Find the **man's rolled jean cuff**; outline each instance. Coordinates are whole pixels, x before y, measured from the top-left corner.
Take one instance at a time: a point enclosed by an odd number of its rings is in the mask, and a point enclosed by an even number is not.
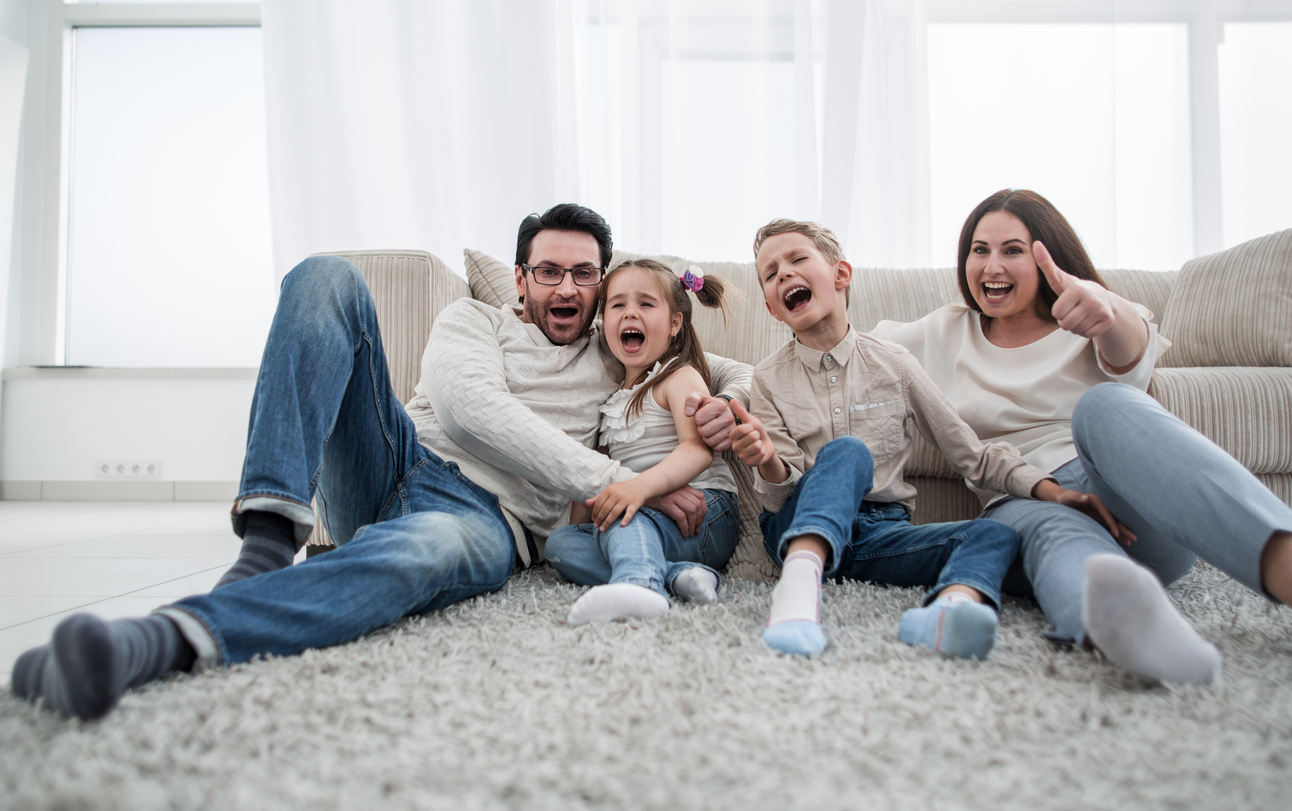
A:
[[[246,513],[250,511],[259,511],[277,514],[292,521],[298,551],[305,543],[313,531],[315,522],[313,509],[296,501],[282,497],[260,494],[253,494],[236,499],[231,514],[234,533],[240,538],[245,535]]]
[[[185,609],[173,605],[160,607],[151,613],[163,616],[175,623],[181,634],[194,650],[197,658],[196,668],[214,668],[222,665],[223,659],[220,646],[214,635],[201,620]]]

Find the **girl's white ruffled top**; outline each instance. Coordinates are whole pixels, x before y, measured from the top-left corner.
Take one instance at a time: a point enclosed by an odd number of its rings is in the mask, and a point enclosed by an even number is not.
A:
[[[652,387],[668,363],[658,361],[642,381],[629,389],[620,389],[614,392],[601,407],[600,443],[607,447],[609,456],[635,472],[642,472],[663,460],[678,446],[678,437],[673,414],[657,404],[652,391],[643,398],[641,411],[629,415],[629,403],[639,390]],[[712,464],[689,483],[694,487],[737,492],[736,483],[726,463],[719,455],[715,455]]]

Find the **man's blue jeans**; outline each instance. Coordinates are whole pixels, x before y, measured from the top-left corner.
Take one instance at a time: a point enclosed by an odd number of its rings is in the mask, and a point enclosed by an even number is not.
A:
[[[547,540],[545,550],[546,559],[565,578],[582,586],[625,582],[649,588],[667,597],[677,576],[688,569],[700,566],[717,575],[734,551],[739,531],[739,509],[735,494],[718,490],[701,490],[706,497],[707,511],[704,524],[700,531],[689,537],[683,537],[676,523],[666,514],[647,507],[641,508],[625,528],[618,521],[606,532],[598,531],[593,524],[568,525],[557,529]]]
[[[241,488],[233,512],[235,530],[241,536],[247,509],[273,511],[293,520],[302,539],[312,525],[311,498],[317,493],[327,528],[338,549],[286,569],[257,575],[158,610],[178,624],[205,664],[232,664],[263,654],[284,655],[350,641],[408,615],[427,612],[501,587],[515,566],[514,539],[495,497],[462,476],[455,464],[442,461],[418,442],[414,425],[392,391],[371,294],[355,265],[338,257],[314,257],[303,262],[286,277],[260,369],[253,404]]]
[[[1017,532],[1002,523],[984,519],[921,525],[911,525],[909,513],[901,504],[868,502],[864,499],[873,487],[874,461],[863,441],[850,436],[833,440],[818,453],[814,465],[801,477],[789,499],[778,513],[765,512],[759,517],[768,554],[779,564],[783,562],[790,540],[803,535],[819,535],[827,541],[831,551],[824,576],[898,586],[931,586],[924,601],[927,605],[941,591],[950,585],[964,585],[976,590],[999,609],[1001,581],[1020,548]]]

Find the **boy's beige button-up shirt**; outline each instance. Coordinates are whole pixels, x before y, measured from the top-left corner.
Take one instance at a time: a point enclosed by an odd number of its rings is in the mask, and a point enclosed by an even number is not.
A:
[[[917,493],[902,475],[913,448],[907,419],[944,454],[951,467],[980,489],[1028,498],[1036,484],[1052,477],[1025,462],[1016,449],[1005,443],[984,444],[958,416],[951,404],[907,350],[850,328],[840,344],[824,353],[792,340],[754,369],[750,412],[765,424],[779,456],[791,471],[785,483],[770,483],[755,475],[765,508],[779,512],[802,474],[811,467],[818,452],[833,439],[850,435],[862,439],[875,459],[874,481],[868,502],[899,502],[913,512]]]

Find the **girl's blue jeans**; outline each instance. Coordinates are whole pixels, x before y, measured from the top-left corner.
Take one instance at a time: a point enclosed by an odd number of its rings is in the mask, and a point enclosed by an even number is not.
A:
[[[861,440],[850,436],[835,439],[821,449],[812,467],[801,478],[779,513],[763,512],[760,518],[767,552],[778,565],[783,562],[790,540],[803,535],[817,535],[825,539],[830,549],[830,560],[825,562],[825,576],[897,586],[931,586],[923,602],[928,603],[942,590],[954,584],[973,588],[999,609],[1001,581],[1019,550],[1018,533],[998,521],[978,519],[969,521],[914,525],[902,504],[869,502],[864,499],[873,486],[873,456]]]
[[[591,524],[569,525],[559,528],[546,540],[545,553],[548,561],[564,578],[581,585],[598,585],[608,583],[629,583],[649,588],[667,597],[677,576],[688,569],[698,567],[709,569],[716,577],[734,552],[739,530],[739,511],[736,495],[726,491],[705,489],[707,512],[701,531],[684,538],[676,523],[664,513],[647,507],[640,509],[625,527],[616,522],[604,533]]]
[[[419,443],[414,425],[391,388],[372,297],[361,274],[351,262],[337,257],[314,257],[303,262],[286,277],[260,369],[253,403],[242,482],[232,515],[239,535],[248,509],[272,511],[294,520],[300,539],[312,526],[311,498],[317,494],[327,528],[338,549],[281,570],[257,575],[158,610],[175,621],[206,664],[240,663],[261,654],[284,655],[350,641],[408,615],[427,612],[503,586],[517,559],[513,538],[496,498],[461,475],[456,465],[442,460]]]

